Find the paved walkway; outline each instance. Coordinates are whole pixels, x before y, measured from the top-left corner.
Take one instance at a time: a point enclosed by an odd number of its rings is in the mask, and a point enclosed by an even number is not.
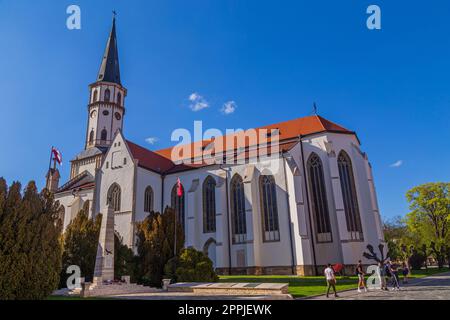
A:
[[[331,294],[329,300],[450,300],[450,272],[449,272],[418,279],[411,279],[408,284],[401,284],[401,291],[383,291],[375,289],[374,290],[370,290],[366,293],[358,293],[357,290],[352,290],[338,293],[339,297],[334,299]],[[325,295],[309,298],[313,300],[325,300],[327,299]]]
[[[250,295],[246,296],[242,295],[223,295],[199,294],[176,292],[166,292],[162,293],[157,293],[135,294],[131,294],[108,296],[117,299],[145,300],[291,300],[292,296],[287,294],[275,295]]]

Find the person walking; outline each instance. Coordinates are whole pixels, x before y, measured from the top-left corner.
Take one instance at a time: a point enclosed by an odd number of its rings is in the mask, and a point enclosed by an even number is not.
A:
[[[391,263],[392,262],[388,261],[387,262],[384,266],[385,273],[387,278],[386,283],[386,287],[387,289],[387,285],[392,283],[393,282],[392,278],[393,276],[391,272]]]
[[[390,267],[390,272],[392,276],[392,281],[393,289],[391,290],[400,290],[399,282],[398,269],[396,264],[391,264]]]
[[[388,290],[386,284],[386,272],[384,264],[380,261],[381,262],[378,262],[377,270],[377,274],[379,278],[380,285],[380,289],[383,290],[387,291]]]
[[[367,292],[367,288],[365,284],[365,280],[364,278],[365,274],[363,268],[361,260],[359,260],[357,265],[356,268],[356,274],[358,277],[358,293],[361,293],[361,287],[364,288],[365,292]]]
[[[329,295],[330,289],[333,288],[335,298],[336,297],[338,297],[335,285],[336,285],[336,280],[334,271],[331,264],[328,264],[326,269],[324,270],[324,274],[326,279],[327,285],[327,291],[326,296],[328,299]]]
[[[402,267],[403,283],[408,283],[408,275],[410,274],[410,270],[408,266],[405,262],[403,262]]]

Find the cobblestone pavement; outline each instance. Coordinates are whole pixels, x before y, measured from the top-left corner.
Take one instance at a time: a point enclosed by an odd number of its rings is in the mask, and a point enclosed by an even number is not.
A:
[[[352,290],[339,293],[339,298],[333,298],[331,294],[329,300],[450,300],[450,272],[419,279],[410,280],[410,284],[403,284],[400,291],[383,291],[375,289],[374,290],[370,290],[366,293],[358,293],[357,290]],[[326,300],[326,296],[317,296],[309,299],[318,300]]]

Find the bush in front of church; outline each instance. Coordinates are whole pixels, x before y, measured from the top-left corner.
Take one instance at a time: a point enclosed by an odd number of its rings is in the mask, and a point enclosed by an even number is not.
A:
[[[61,249],[59,240],[60,230],[60,224],[58,220],[59,204],[54,202],[53,195],[46,190],[39,193],[34,182],[30,182],[25,189],[22,196],[20,183],[15,182],[8,188],[5,180],[0,177],[0,300],[27,300],[44,299],[56,289],[58,284],[61,265]]]
[[[130,276],[131,281],[134,282],[136,281],[136,262],[137,258],[134,255],[133,250],[123,243],[123,239],[116,230],[114,237],[115,238],[114,245],[114,272],[115,278],[119,280],[124,276]]]
[[[161,286],[164,273],[164,268],[168,261],[172,258],[179,255],[184,245],[184,232],[178,218],[175,229],[175,212],[171,207],[166,207],[164,213],[152,212],[141,222],[137,226],[137,262],[136,275],[138,283],[159,287]],[[174,245],[176,237],[176,246]]]
[[[62,267],[60,277],[60,287],[63,288],[67,286],[66,284],[67,278],[71,275],[66,273],[67,268],[71,265],[80,266],[81,276],[84,277],[86,282],[92,281],[95,265],[96,255],[101,224],[101,215],[97,215],[96,219],[90,219],[88,216],[88,208],[84,207],[71,222],[67,227],[62,240],[63,244]]]
[[[218,277],[214,270],[212,262],[206,254],[193,248],[183,249],[179,257],[171,259],[165,266],[165,276],[175,282],[218,282]]]

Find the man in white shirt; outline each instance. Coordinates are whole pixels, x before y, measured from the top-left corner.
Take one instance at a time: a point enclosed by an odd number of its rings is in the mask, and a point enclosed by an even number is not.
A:
[[[331,264],[328,264],[327,268],[324,270],[324,274],[327,282],[327,292],[326,296],[328,299],[330,290],[332,287],[334,292],[335,297],[338,297],[335,286],[336,284],[336,280],[333,268],[332,268]]]

